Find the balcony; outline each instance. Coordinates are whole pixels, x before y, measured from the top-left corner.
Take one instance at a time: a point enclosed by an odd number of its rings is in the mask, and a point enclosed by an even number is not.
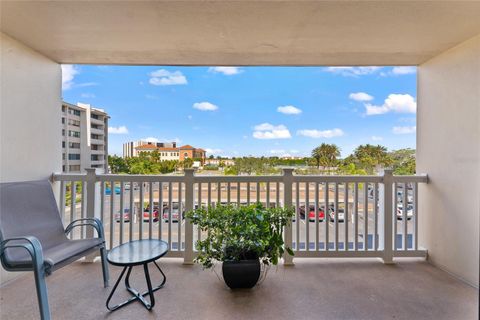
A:
[[[54,174],[53,179],[60,187],[61,214],[65,223],[80,217],[95,216],[103,220],[108,248],[131,240],[151,237],[166,240],[171,247],[167,257],[160,260],[168,279],[167,286],[156,294],[157,304],[152,314],[146,312],[140,304],[134,304],[111,315],[116,319],[156,316],[171,318],[185,318],[212,319],[229,317],[233,319],[274,317],[302,319],[325,318],[344,318],[384,319],[390,317],[404,318],[467,319],[475,317],[477,290],[424,261],[427,251],[417,245],[418,233],[418,186],[428,182],[427,175],[407,176],[393,176],[389,170],[378,176],[308,176],[294,175],[291,169],[285,169],[282,176],[201,176],[188,169],[180,176],[152,176],[97,174],[91,169],[85,174]],[[202,232],[187,221],[172,219],[171,205],[176,202],[180,204],[178,213],[199,206],[224,204],[241,205],[258,202],[275,206],[293,206],[297,214],[285,231],[285,240],[294,250],[293,266],[289,256],[277,267],[271,268],[265,281],[251,292],[229,290],[214,273],[202,270],[200,266],[190,264],[195,253],[193,242],[202,237]],[[52,318],[96,319],[110,316],[104,305],[111,288],[102,288],[100,263],[76,263],[54,273],[48,280]],[[2,312],[9,315],[9,319],[35,318],[38,314],[32,276],[28,275],[10,282],[1,289],[3,303]],[[311,205],[316,213],[324,204],[332,204],[338,219],[307,213]],[[135,213],[133,219],[115,214],[125,209]],[[163,208],[160,220],[153,219],[152,210]],[[116,279],[121,269],[111,266],[111,279]],[[73,236],[81,239],[86,236],[86,231],[79,229]],[[135,280],[141,283],[142,273],[136,269]],[[70,186],[75,184],[81,185],[80,192]],[[411,209],[407,206],[398,207],[403,203],[411,203]],[[344,211],[343,222],[339,214],[342,207]],[[67,188],[72,191],[67,202]],[[203,306],[216,305],[214,309]],[[143,207],[147,202],[149,209]]]

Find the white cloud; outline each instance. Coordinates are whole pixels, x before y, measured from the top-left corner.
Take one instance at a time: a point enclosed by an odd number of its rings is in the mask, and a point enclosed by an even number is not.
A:
[[[416,72],[416,67],[412,66],[401,66],[397,67],[393,67],[392,71],[390,72],[394,75],[398,75],[415,74]]]
[[[395,126],[397,127],[393,127],[392,132],[395,134],[411,134],[416,132],[416,126],[411,126],[399,127]]]
[[[374,141],[382,141],[383,139],[383,137],[379,136],[371,136],[371,139]]]
[[[287,139],[291,138],[291,135],[288,129],[288,128],[283,125],[280,125],[276,126],[269,123],[264,123],[257,125],[254,127],[254,131],[252,136],[257,139]]]
[[[269,153],[274,154],[284,154],[286,151],[282,149],[274,149],[269,151],[271,152]]]
[[[215,67],[211,67],[207,70],[210,72],[215,73],[221,73],[228,76],[231,75],[235,75],[243,72],[243,70],[241,68],[237,67],[232,67],[219,66]]]
[[[287,105],[289,106],[279,106],[277,109],[278,112],[285,114],[291,115],[298,114],[302,113],[302,110],[291,105]]]
[[[362,92],[358,92],[356,93],[350,93],[349,98],[353,100],[362,102],[363,101],[370,101],[374,99],[374,97],[366,93]]]
[[[380,106],[369,104],[365,104],[366,112],[367,115],[374,115],[383,114],[388,112],[405,113],[416,113],[416,107],[417,105],[415,99],[411,95],[407,94],[390,94],[386,100],[385,98],[384,104]]]
[[[307,137],[314,138],[330,138],[342,136],[344,135],[344,131],[338,128],[327,130],[307,129],[297,131],[297,134],[300,135]]]
[[[150,73],[150,76],[149,83],[153,85],[163,86],[166,85],[183,85],[188,83],[186,77],[179,71],[170,72],[170,71],[164,69],[160,69]]]
[[[218,109],[218,106],[215,105],[209,102],[198,102],[200,103],[195,103],[193,104],[193,108],[196,109],[203,111],[214,111]]]
[[[149,142],[155,143],[162,142],[160,141],[167,142],[176,142],[177,144],[181,143],[181,139],[177,137],[173,139],[162,139],[164,138],[159,139],[154,137],[146,137],[148,138],[143,138],[139,140]]]
[[[383,68],[381,67],[374,66],[371,66],[367,67],[328,67],[324,68],[324,71],[344,76],[351,77],[357,77],[365,75],[370,75],[375,73],[381,70]]]
[[[128,134],[128,130],[126,126],[120,126],[118,127],[108,127],[108,133],[113,134]]]
[[[205,148],[205,151],[209,154],[218,154],[223,152],[223,150],[222,149],[214,148]]]
[[[83,98],[94,98],[96,97],[95,94],[91,93],[82,93],[81,96]]]
[[[75,66],[73,65],[63,64],[65,65],[61,65],[62,73],[62,90],[67,90],[71,88],[73,86],[74,82],[73,83],[74,77],[79,73],[79,69]]]
[[[155,143],[160,142],[160,140],[154,137],[149,137],[141,139],[143,141]]]

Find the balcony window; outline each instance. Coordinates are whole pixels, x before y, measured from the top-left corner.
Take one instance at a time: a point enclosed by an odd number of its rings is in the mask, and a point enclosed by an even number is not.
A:
[[[80,132],[76,131],[69,130],[68,133],[69,136],[72,137],[76,137],[80,138]]]
[[[68,156],[69,160],[80,160],[80,154],[69,154]]]
[[[69,143],[69,148],[78,149],[80,149],[80,143],[70,142]]]

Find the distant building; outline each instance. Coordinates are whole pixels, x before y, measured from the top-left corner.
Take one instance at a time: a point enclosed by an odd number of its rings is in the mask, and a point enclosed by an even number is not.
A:
[[[123,144],[123,158],[131,157],[135,157],[139,155],[138,154],[137,147],[144,146],[144,145],[156,147],[169,148],[176,148],[176,142],[153,142],[149,141],[139,140],[140,141],[128,142]],[[145,148],[145,150],[139,150],[142,151],[148,151],[149,149],[150,148]]]
[[[178,148],[179,150],[180,156],[179,160],[182,161],[188,158],[193,159],[200,159],[202,164],[205,163],[206,154],[205,150],[199,148],[195,148],[190,145],[185,145]]]
[[[205,163],[206,155],[206,151],[202,149],[193,147],[189,145],[185,145],[177,148],[174,142],[172,147],[166,146],[162,143],[158,143],[142,144],[135,147],[134,146],[135,152],[130,153],[137,157],[140,152],[150,152],[157,151],[160,157],[160,161],[175,160],[179,161],[183,161],[189,158],[195,160],[199,160],[203,164]],[[125,156],[125,143],[124,145],[124,158]]]
[[[235,161],[232,159],[206,159],[205,162],[206,165],[219,166],[222,164],[225,166],[231,166],[235,165]]]
[[[94,108],[88,104],[80,104],[74,105],[66,102],[62,102],[62,157],[62,168],[63,172],[83,172],[85,168],[96,168],[100,169],[104,172],[108,172],[108,121],[109,117],[107,113],[100,109]]]

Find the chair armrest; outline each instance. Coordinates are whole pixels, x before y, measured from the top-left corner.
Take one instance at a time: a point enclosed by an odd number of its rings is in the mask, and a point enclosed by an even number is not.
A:
[[[13,248],[22,248],[26,250],[30,255],[32,259],[33,268],[39,270],[43,267],[44,263],[43,250],[40,241],[36,237],[32,236],[24,236],[20,237],[10,238],[0,242],[0,256],[2,256],[2,264],[6,269],[10,267],[5,264],[10,263],[7,258],[3,258],[6,249]],[[48,270],[44,270],[49,274],[50,273]],[[11,261],[11,263],[15,263],[15,261]]]
[[[81,218],[73,221],[65,228],[65,234],[67,235],[71,232],[73,228],[81,226],[91,226],[97,231],[98,237],[99,238],[104,240],[104,232],[103,223],[97,218]]]

